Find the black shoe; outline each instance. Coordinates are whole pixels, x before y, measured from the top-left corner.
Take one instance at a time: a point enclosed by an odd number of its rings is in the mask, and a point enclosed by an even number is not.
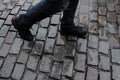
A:
[[[87,35],[88,31],[86,27],[76,26],[74,24],[70,25],[65,24],[61,24],[61,28],[60,31],[61,35],[66,36],[73,36],[81,38],[86,38],[86,33]]]
[[[33,36],[28,28],[24,28],[18,25],[18,17],[13,17],[11,22],[12,22],[13,25],[15,29],[17,29],[18,32],[21,38],[28,41],[33,41]]]

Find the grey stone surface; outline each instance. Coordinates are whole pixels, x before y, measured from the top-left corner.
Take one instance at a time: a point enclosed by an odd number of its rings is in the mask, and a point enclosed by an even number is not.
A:
[[[73,61],[69,59],[65,59],[64,62],[63,66],[63,70],[62,75],[70,77],[72,77],[73,71]]]
[[[36,73],[33,72],[29,70],[28,69],[25,73],[25,75],[24,75],[22,80],[35,80],[36,76],[37,76]]]
[[[85,78],[85,74],[83,73],[75,72],[74,79],[75,80],[84,80]]]
[[[13,68],[14,68],[15,60],[16,62],[16,57],[12,56],[10,56],[8,55],[0,71],[0,77],[7,78],[9,78],[11,76]]]
[[[17,14],[20,8],[20,6],[16,6],[12,9],[11,14]]]
[[[54,49],[54,60],[59,61],[63,61],[64,59],[65,54],[66,52],[65,47],[61,46],[56,46]]]
[[[92,12],[88,15],[90,15],[90,21],[97,21],[98,19],[98,13],[96,12]]]
[[[107,8],[105,7],[99,7],[99,15],[106,15],[107,13]]]
[[[78,52],[86,52],[87,50],[87,40],[85,39],[78,39],[77,42],[77,46],[76,47]]]
[[[85,65],[86,59],[86,55],[82,54],[78,54],[78,52],[75,57],[75,63],[74,68],[77,70],[81,71],[85,71]]]
[[[39,40],[45,40],[46,38],[47,33],[47,29],[43,28],[39,28],[38,33],[36,36],[36,39]]]
[[[53,39],[48,38],[45,44],[44,52],[49,53],[53,53],[54,46],[55,44],[55,40]]]
[[[104,72],[100,71],[99,75],[100,73],[100,80],[111,80],[111,77],[110,72]]]
[[[7,57],[10,47],[11,46],[7,44],[3,44],[2,48],[0,50],[0,57]]]
[[[71,42],[67,42],[65,46],[65,50],[66,50],[65,56],[74,57],[75,55],[75,43],[73,42],[74,43]]]
[[[63,12],[60,12],[50,16],[44,19],[39,21],[30,28],[30,30],[34,37],[35,37],[33,41],[28,41],[21,39],[18,33],[18,32],[11,23],[11,20],[13,16],[18,16],[21,14],[26,14],[28,11],[30,9],[35,5],[42,0],[0,0],[0,75],[0,80],[120,80],[120,57],[119,59],[120,55],[119,56],[120,50],[120,0],[79,0],[79,1],[75,15],[74,21],[75,25],[83,26],[85,25],[88,29],[88,34],[85,39],[69,36],[63,36],[60,34],[61,20],[63,16]]]
[[[65,41],[66,41],[63,35],[62,37],[59,32],[58,35],[56,43],[58,45],[65,45]]]
[[[28,2],[24,3],[24,4],[21,9],[22,10],[28,10],[30,8],[31,4],[32,3],[26,3]]]
[[[42,60],[40,64],[40,68],[39,66],[40,71],[45,72],[51,72],[51,70],[53,59],[51,55],[44,55],[42,58]]]
[[[61,79],[62,68],[62,64],[60,63],[54,62],[52,69],[51,76],[52,77],[56,79]]]
[[[48,37],[55,38],[57,34],[57,28],[59,27],[50,25],[49,28]]]
[[[120,49],[113,49],[111,50],[112,56],[112,62],[114,62],[120,64],[120,56],[119,52],[120,54]]]
[[[87,75],[86,80],[97,80],[98,78],[98,71],[95,69],[91,67],[88,67]]]
[[[26,63],[28,59],[29,54],[25,52],[21,51],[21,52],[17,60],[17,62],[24,64],[26,64]]]
[[[98,51],[94,49],[88,49],[88,53],[87,60],[88,64],[92,65],[96,65],[97,67],[98,63]]]
[[[112,79],[117,80],[119,80],[120,78],[120,66],[112,65],[113,74]]]
[[[33,48],[32,53],[32,54],[41,55],[42,55],[43,51],[44,43],[41,41],[36,41]]]
[[[30,55],[27,63],[27,68],[34,70],[36,70],[38,64],[39,56],[36,56]]]
[[[3,25],[3,26],[0,30],[0,36],[5,37],[7,35],[9,28],[9,26]]]
[[[14,70],[12,74],[12,78],[18,80],[20,80],[23,74],[25,67],[23,64],[16,64]]]
[[[94,48],[98,48],[98,37],[94,35],[89,35],[88,47]]]
[[[51,24],[59,24],[60,20],[60,15],[53,15],[51,20]]]
[[[109,52],[109,42],[101,41],[99,41],[99,52],[106,54],[110,53]]]
[[[118,32],[118,27],[116,23],[108,23],[107,30],[108,28],[109,33],[113,33],[114,34]]]
[[[110,58],[109,57],[101,56],[100,55],[100,60],[99,67],[102,69],[106,70],[110,70]]]
[[[11,54],[19,54],[21,47],[23,43],[23,40],[18,38],[17,37],[14,41],[14,43],[13,43],[11,48],[10,51]]]

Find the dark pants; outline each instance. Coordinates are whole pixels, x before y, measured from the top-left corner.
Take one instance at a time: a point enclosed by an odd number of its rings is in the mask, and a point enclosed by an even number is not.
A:
[[[39,3],[32,8],[25,14],[20,15],[19,18],[19,25],[23,27],[26,27],[31,28],[32,25],[41,20],[54,14],[63,10],[63,16],[61,22],[63,24],[73,24],[74,20],[75,12],[77,7],[78,1],[79,0],[41,0]]]

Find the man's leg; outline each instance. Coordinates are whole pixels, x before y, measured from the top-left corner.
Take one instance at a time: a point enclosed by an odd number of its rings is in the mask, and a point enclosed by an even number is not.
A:
[[[25,14],[23,14],[18,17],[14,17],[12,20],[12,22],[14,26],[18,31],[18,32],[21,37],[22,38],[26,40],[31,41],[33,40],[33,37],[29,29],[31,28],[33,24],[45,18],[51,16],[49,15],[53,15],[53,14],[58,12],[62,10],[64,7],[64,2],[68,0],[43,0],[36,5],[30,10]]]
[[[69,4],[66,10],[63,11],[63,16],[61,22],[61,34],[64,35],[68,35],[66,36],[72,35],[70,36],[75,36],[83,38],[86,34],[87,33],[87,29],[84,27],[76,27],[74,24],[74,19],[76,10],[78,3],[79,0],[69,0],[70,3]]]

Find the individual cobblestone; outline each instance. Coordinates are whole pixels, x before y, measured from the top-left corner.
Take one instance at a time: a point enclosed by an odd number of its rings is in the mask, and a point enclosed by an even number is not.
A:
[[[38,33],[36,37],[37,40],[45,40],[46,38],[47,33],[47,29],[43,28],[39,28]]]
[[[22,44],[23,44],[23,40],[18,38],[17,37],[14,41],[14,42],[10,50],[10,53],[13,54],[19,54]]]
[[[88,47],[94,48],[98,48],[98,37],[94,35],[89,35],[89,38]]]
[[[99,38],[103,40],[108,40],[108,32],[106,28],[100,28],[99,31]]]
[[[17,14],[20,8],[20,6],[16,6],[12,9],[11,14]]]
[[[95,69],[91,67],[88,67],[87,75],[86,80],[97,80],[98,78],[98,71]]]
[[[58,45],[65,45],[65,41],[66,41],[64,37],[59,34],[61,33],[58,33],[58,35],[56,43]]]
[[[114,34],[118,32],[118,27],[116,23],[108,23],[108,26],[107,26],[109,33],[113,33]]]
[[[89,24],[89,28],[88,26],[89,30],[90,33],[98,34],[98,29],[99,31],[98,26],[98,22],[90,22]]]
[[[112,62],[114,62],[120,64],[120,57],[119,59],[120,56],[119,52],[120,54],[120,50],[118,49],[113,49],[111,50],[112,56]]]
[[[90,10],[91,11],[98,11],[98,4],[96,3],[91,3]]]
[[[107,20],[110,22],[116,22],[117,20],[116,13],[114,12],[108,12],[107,15]]]
[[[67,42],[65,46],[66,51],[65,56],[74,57],[75,55],[75,43],[69,42]]]
[[[109,35],[109,43],[111,48],[119,48],[120,46],[119,40],[118,37],[120,36],[116,35]]]
[[[34,44],[34,42],[24,41],[23,48],[23,50],[31,50]]]
[[[44,55],[42,58],[42,59],[39,69],[40,67],[40,71],[45,72],[51,72],[51,69],[53,60],[52,56],[48,55]]]
[[[50,25],[50,18],[45,18],[47,19],[43,19],[40,23],[40,26],[42,27],[46,27],[44,28],[48,27],[49,23]]]
[[[86,59],[86,55],[82,54],[78,54],[78,52],[75,57],[75,63],[74,68],[79,71],[85,71],[85,65]]]
[[[27,53],[23,51],[22,50],[17,60],[18,63],[26,64],[28,57],[29,56],[28,53]]]
[[[106,16],[99,16],[99,25],[102,26],[106,26],[107,24],[107,20]]]
[[[111,80],[111,77],[110,72],[104,72],[100,71],[99,75],[100,73],[100,80]]]
[[[24,4],[21,9],[22,10],[28,10],[30,8],[31,4],[32,3],[26,3],[28,2],[24,3]]]
[[[62,68],[62,64],[60,63],[54,62],[52,69],[51,77],[52,77],[56,79],[61,79]]]
[[[14,70],[12,74],[12,78],[16,80],[20,80],[23,74],[25,67],[23,64],[16,64]]]
[[[48,80],[48,76],[44,75],[46,74],[40,73],[39,73],[36,80]]]
[[[87,60],[88,64],[92,65],[96,65],[97,67],[98,63],[98,51],[94,49],[88,49],[88,53]]]
[[[86,52],[87,50],[87,40],[85,39],[78,39],[77,42],[77,47],[76,47],[78,52]]]
[[[43,51],[44,43],[41,41],[36,41],[32,51],[32,54],[42,55]]]
[[[1,37],[5,37],[7,35],[9,28],[9,26],[3,25],[3,26],[0,30],[0,35]]]
[[[110,53],[109,52],[109,42],[101,41],[99,41],[99,52],[106,54]]]
[[[107,14],[107,10],[106,7],[99,7],[99,15],[106,15]]]
[[[9,15],[6,20],[5,23],[5,24],[10,25],[11,25],[11,21],[13,17],[13,15]]]
[[[100,60],[99,67],[100,68],[104,70],[110,70],[110,58],[108,57],[100,56]]]
[[[74,79],[75,80],[84,80],[85,78],[85,73],[83,73],[75,72]]]
[[[51,24],[59,24],[60,20],[60,15],[53,15],[51,20]]]
[[[0,57],[7,57],[10,47],[11,46],[7,44],[3,44],[2,48],[0,50]]]
[[[9,16],[10,10],[4,10],[1,16],[0,17],[1,18],[5,19],[6,17],[7,19],[8,14]]]
[[[98,19],[98,13],[96,12],[91,12],[90,15],[90,21],[97,21]]]
[[[112,79],[117,80],[118,79],[119,80],[120,78],[120,67],[115,65],[112,65],[112,69],[113,73]]]
[[[49,28],[48,37],[55,38],[57,33],[57,28],[59,27],[53,26],[51,25]]]
[[[0,77],[7,78],[11,76],[12,71],[14,67],[14,64],[16,60],[16,57],[12,56],[10,56],[8,55],[0,71]]]
[[[16,32],[8,32],[8,33],[5,39],[5,43],[12,44],[16,35]]]
[[[62,46],[56,46],[54,50],[54,60],[59,61],[63,61],[64,60],[64,56],[66,52],[65,48]]]
[[[45,44],[44,52],[49,53],[53,53],[53,49],[55,44],[55,40],[53,39],[48,38]]]
[[[34,70],[36,70],[39,58],[39,56],[36,56],[30,55],[27,63],[27,68]]]
[[[65,59],[64,62],[63,66],[63,70],[62,75],[70,77],[72,77],[73,71],[73,61],[69,59]]]
[[[25,73],[25,75],[24,75],[22,80],[35,80],[36,76],[37,76],[36,73],[33,72],[29,70],[28,69]]]

